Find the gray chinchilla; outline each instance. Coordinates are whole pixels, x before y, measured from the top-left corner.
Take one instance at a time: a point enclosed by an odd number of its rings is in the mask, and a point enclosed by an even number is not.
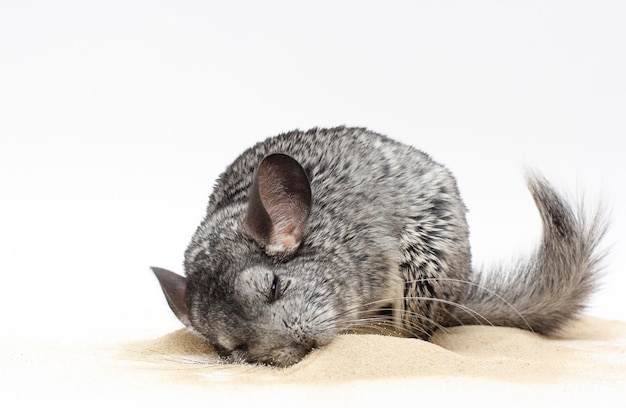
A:
[[[517,327],[544,334],[554,333],[579,312],[595,286],[602,258],[597,248],[606,228],[599,215],[588,221],[579,210],[571,208],[541,176],[529,175],[528,184],[543,221],[543,239],[532,256],[510,267],[484,273],[472,269],[465,209],[454,178],[448,170],[418,150],[362,128],[337,128],[287,132],[259,143],[242,153],[219,178],[209,201],[207,213],[185,253],[186,278],[160,268],[153,268],[172,310],[182,322],[204,337],[222,356],[234,361],[288,366],[301,360],[312,349],[327,345],[337,334],[359,327],[385,327],[397,334],[426,339],[438,328],[463,324],[486,324]]]

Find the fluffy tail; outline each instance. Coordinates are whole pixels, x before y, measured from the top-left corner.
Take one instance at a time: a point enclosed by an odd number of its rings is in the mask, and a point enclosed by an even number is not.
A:
[[[528,175],[528,185],[543,221],[543,237],[541,243],[530,258],[513,264],[513,268],[500,268],[484,273],[474,271],[466,298],[462,303],[466,307],[456,316],[461,324],[486,324],[524,328],[543,334],[554,334],[584,308],[586,300],[596,287],[601,270],[603,255],[599,250],[599,244],[606,231],[606,225],[599,210],[591,219],[583,214],[583,207],[573,210],[545,179],[536,175]]]

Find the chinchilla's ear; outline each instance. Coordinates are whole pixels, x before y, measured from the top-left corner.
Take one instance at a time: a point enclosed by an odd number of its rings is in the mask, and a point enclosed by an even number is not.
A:
[[[271,255],[289,254],[297,249],[304,233],[311,206],[311,190],[309,181],[303,168],[295,159],[284,154],[271,154],[263,159],[257,170],[249,193],[247,214],[245,220],[248,231],[259,244],[264,247],[266,252]]]
[[[151,267],[159,282],[168,303],[171,309],[178,319],[186,326],[190,326],[190,323],[188,315],[188,310],[185,300],[186,286],[187,282],[186,278],[168,270],[156,267]]]

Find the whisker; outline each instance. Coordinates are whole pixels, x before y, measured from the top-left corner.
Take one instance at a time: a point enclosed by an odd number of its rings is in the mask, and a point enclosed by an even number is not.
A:
[[[394,324],[386,318],[379,316],[370,316],[372,317],[367,317],[349,320],[345,322],[346,326],[343,331],[365,329],[369,330],[373,329],[388,334],[402,335],[404,337],[418,337],[415,332],[419,332],[428,335],[427,331],[417,324],[413,322],[407,322],[409,327],[406,325],[399,327]],[[419,317],[425,318],[423,315]]]
[[[523,315],[512,303],[492,289],[471,281],[453,278],[433,277],[429,278],[419,278],[408,281],[405,283],[430,282],[452,282],[471,286],[483,291],[491,295],[502,302],[506,306],[510,308],[514,313],[518,315],[529,331],[534,332],[533,328]],[[366,309],[380,304],[381,306],[386,303],[390,303],[394,301],[416,299],[416,300],[431,301],[445,303],[458,308],[466,312],[480,325],[486,324],[491,326],[495,326],[489,319],[478,312],[458,302],[453,302],[438,298],[416,297],[402,297],[398,298],[386,298],[366,303],[362,306]],[[461,320],[454,314],[448,311],[448,315],[455,320],[458,324],[462,324]]]
[[[493,324],[484,316],[460,303],[447,300],[443,299],[419,296],[414,296],[412,297],[403,297],[387,298],[370,302],[363,305],[366,307],[371,306],[375,306],[378,304],[384,305],[394,301],[403,300],[417,300],[437,302],[454,306],[466,311],[471,315],[475,317],[477,323],[482,324],[481,319],[489,325],[493,326]],[[435,321],[431,319],[426,319],[431,323],[437,325]],[[398,310],[404,313],[409,313],[409,311],[405,310]],[[417,317],[421,317],[425,319],[425,316],[416,315]],[[450,315],[454,317],[454,315],[450,312],[446,312]],[[444,326],[438,325],[438,328],[442,328]],[[396,310],[395,308],[390,310]]]
[[[502,302],[516,314],[517,314],[527,327],[529,331],[534,332],[533,328],[520,311],[509,301],[495,291],[487,287],[471,281],[463,280],[452,278],[421,278],[408,281],[409,283],[421,281],[444,281],[467,284],[483,291],[495,297]],[[474,317],[478,316],[486,321],[490,326],[495,326],[487,320],[485,317],[477,313],[462,305],[462,309],[468,312]],[[479,322],[477,323],[481,324],[483,323]]]
[[[387,317],[381,316],[374,316],[358,317],[358,315],[368,311],[359,306],[345,311],[333,317],[334,320],[342,323],[346,326],[345,330],[363,322],[369,321],[382,322],[389,326],[399,330],[408,332],[412,336],[419,337],[416,332],[422,333],[427,336],[429,335],[428,331],[413,321],[403,321],[400,328],[391,320]],[[387,310],[401,312],[425,321],[433,325],[438,329],[446,331],[445,327],[434,320],[414,311],[395,309],[389,309]],[[393,300],[400,300],[409,298],[389,298],[376,301],[369,302],[364,306],[374,306],[378,304],[387,304]],[[423,298],[429,300],[442,301],[439,299],[435,299]]]

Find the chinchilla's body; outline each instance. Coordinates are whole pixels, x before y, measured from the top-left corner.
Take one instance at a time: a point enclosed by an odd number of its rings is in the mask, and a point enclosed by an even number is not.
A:
[[[206,338],[220,354],[242,361],[289,365],[301,360],[312,348],[324,346],[339,333],[353,328],[382,325],[404,335],[427,339],[437,328],[462,324],[490,324],[519,327],[546,334],[554,332],[577,313],[592,290],[599,270],[598,242],[603,233],[603,225],[596,219],[589,222],[576,212],[539,176],[529,176],[529,186],[544,222],[544,238],[533,256],[510,269],[484,275],[472,269],[465,209],[451,172],[422,152],[365,129],[341,128],[289,132],[266,140],[247,150],[221,175],[210,198],[206,216],[193,237],[185,255],[186,278],[154,267],[169,304],[181,321]]]

